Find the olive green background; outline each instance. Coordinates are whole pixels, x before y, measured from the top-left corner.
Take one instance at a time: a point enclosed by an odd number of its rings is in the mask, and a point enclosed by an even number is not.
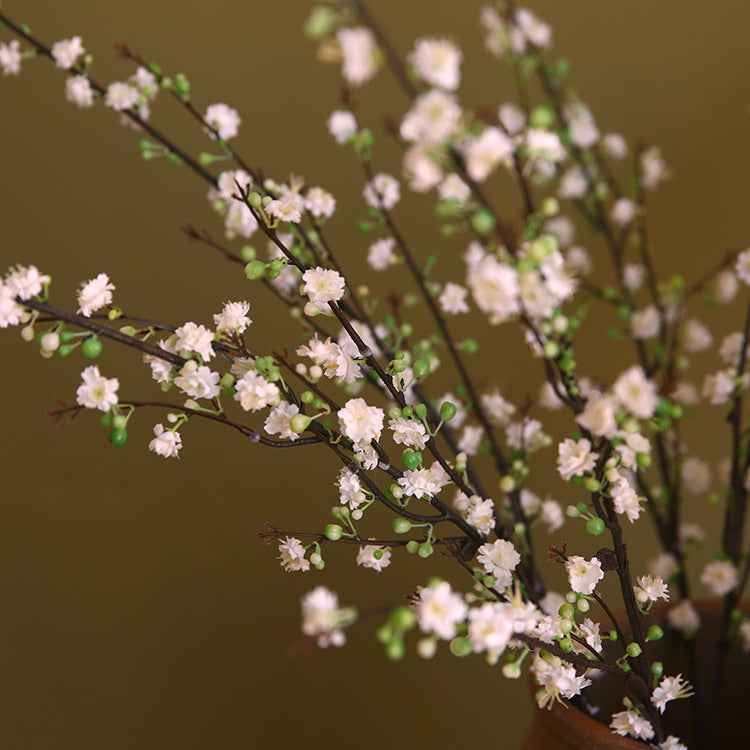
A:
[[[466,584],[439,556],[424,564],[398,556],[382,575],[354,567],[352,550],[332,550],[325,573],[287,575],[257,536],[266,520],[293,531],[321,529],[337,496],[332,484],[337,468],[321,448],[273,453],[198,419],[182,430],[185,444],[180,460],[163,460],[145,450],[159,412],[135,414],[126,447],[114,449],[93,413],[56,428],[45,415],[56,397],[73,402],[83,357],[45,361],[12,330],[2,331],[0,409],[0,740],[6,748],[179,748],[408,746],[417,741],[443,748],[477,741],[500,749],[517,747],[532,710],[524,684],[510,683],[478,658],[419,661],[412,650],[401,664],[386,661],[369,622],[352,632],[346,649],[297,654],[298,596],[322,582],[363,608],[396,602],[436,572]],[[205,322],[228,300],[249,299],[255,323],[248,337],[257,351],[297,344],[285,312],[235,267],[186,240],[177,229],[187,221],[222,234],[204,199],[206,186],[185,169],[139,159],[137,136],[101,106],[83,112],[63,101],[64,76],[45,60],[31,60],[18,78],[0,78],[0,264],[33,263],[53,276],[52,301],[74,310],[77,284],[105,270],[117,285],[116,300],[127,312],[173,323]],[[700,0],[576,0],[546,1],[532,7],[555,26],[554,52],[572,60],[574,85],[593,110],[602,129],[661,146],[675,176],[649,201],[659,268],[695,279],[702,268],[748,242],[750,55],[747,38],[750,9],[740,0],[708,4]],[[359,270],[368,241],[351,230],[364,213],[357,162],[326,133],[325,118],[336,107],[340,80],[337,69],[316,64],[314,46],[301,35],[308,2],[132,2],[7,0],[2,7],[49,43],[79,33],[95,58],[94,77],[103,82],[127,78],[133,69],[114,55],[111,44],[123,41],[168,72],[188,74],[197,106],[225,100],[244,117],[237,148],[249,162],[282,181],[291,171],[334,191],[341,207],[329,230],[345,267]],[[463,103],[495,107],[513,94],[507,69],[484,52],[476,21],[480,3],[372,1],[372,5],[403,53],[417,35],[453,33],[465,50]],[[499,338],[475,359],[485,385],[500,384],[515,401],[535,391],[540,366],[526,357],[516,335],[493,331]],[[396,150],[382,134],[383,115],[401,116],[406,102],[386,73],[356,93],[376,134],[376,168],[397,171]],[[99,368],[121,379],[121,399],[159,398],[140,357],[106,342]],[[407,201],[396,214],[420,259],[440,249],[429,197]],[[617,373],[625,349],[591,337],[581,339],[579,359],[604,381]],[[200,133],[165,96],[154,104],[153,120],[195,152],[206,147]],[[716,409],[709,421],[687,431],[695,449],[715,442],[722,416]],[[532,488],[572,500],[549,466]],[[513,216],[517,206],[508,181],[497,180],[492,195]],[[739,327],[740,306],[709,320],[724,331]],[[651,535],[646,520],[632,539],[640,560],[652,554],[640,544]],[[700,503],[689,520],[713,521]],[[447,391],[453,376],[446,374],[433,393]],[[597,542],[584,538],[582,551],[591,554]],[[447,242],[454,259],[463,245]]]

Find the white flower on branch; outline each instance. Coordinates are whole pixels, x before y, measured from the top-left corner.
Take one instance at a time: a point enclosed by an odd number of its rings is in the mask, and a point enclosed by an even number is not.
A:
[[[705,586],[716,596],[724,596],[732,591],[737,587],[739,580],[739,574],[736,566],[730,562],[725,560],[715,560],[708,563],[701,574],[700,581]]]
[[[278,548],[280,562],[285,571],[290,572],[301,571],[305,572],[310,570],[310,564],[309,560],[305,558],[305,549],[302,543],[298,538],[287,536],[284,540],[279,543]]]
[[[235,383],[236,391],[234,398],[245,411],[257,411],[280,401],[280,391],[275,384],[267,381],[264,377],[254,370],[249,370]]]
[[[174,379],[174,384],[187,395],[192,398],[199,398],[212,399],[219,395],[220,391],[219,380],[219,374],[210,370],[208,366],[198,364],[195,360],[189,360],[180,370],[178,375]]]
[[[51,52],[54,59],[56,67],[67,70],[73,67],[80,57],[84,55],[86,51],[84,47],[80,36],[75,36],[70,39],[61,40],[52,45]]]
[[[498,591],[502,591],[512,584],[512,573],[522,558],[510,541],[499,539],[492,543],[485,543],[479,548],[477,560],[483,567],[486,572],[495,578],[495,587]]]
[[[384,411],[378,407],[368,406],[363,398],[349,399],[338,412],[338,417],[343,434],[356,443],[364,442],[368,443],[373,440],[379,440],[384,422]]]
[[[568,437],[558,445],[558,452],[557,469],[563,479],[568,482],[574,476],[582,476],[587,472],[593,470],[599,457],[598,453],[591,451],[591,444],[589,440],[584,438],[576,441]]]
[[[77,312],[81,314],[85,317],[90,317],[92,313],[101,308],[112,303],[112,292],[116,289],[115,285],[111,283],[107,274],[100,273],[93,279],[83,283],[77,294],[78,308]]]
[[[117,111],[124,111],[132,109],[137,105],[140,98],[140,93],[137,88],[129,84],[122,82],[114,82],[108,86],[105,96],[105,105]]]
[[[83,75],[70,76],[66,79],[65,86],[65,96],[67,101],[81,108],[91,107],[94,102],[94,91],[91,86],[89,79]]]
[[[378,69],[378,58],[379,52],[374,34],[366,27],[340,28],[336,35],[343,56],[342,73],[347,82],[355,86],[361,85],[373,78]]]
[[[87,409],[97,409],[106,412],[118,403],[117,392],[119,388],[119,380],[115,378],[107,378],[101,375],[98,366],[92,365],[85,368],[81,374],[83,382],[76,391],[76,402]]]
[[[211,130],[206,131],[212,139],[217,136],[222,140],[228,140],[234,137],[238,134],[241,118],[236,110],[224,103],[217,103],[208,106],[204,116],[204,120]]]
[[[434,633],[441,639],[449,640],[455,636],[457,624],[465,619],[468,612],[468,608],[461,595],[453,592],[449,583],[442,581],[430,587],[425,587],[420,590],[419,599],[416,606],[419,625],[422,631],[426,633]]]
[[[565,564],[571,590],[577,593],[588,595],[592,594],[600,580],[604,577],[604,573],[601,568],[601,562],[594,556],[589,562],[580,556],[570,556]]]
[[[638,739],[648,740],[654,736],[654,731],[650,722],[634,709],[629,709],[624,711],[613,714],[612,719],[609,726],[615,734],[622,736],[629,735]]]
[[[178,431],[165,429],[164,424],[158,424],[153,427],[153,432],[155,436],[150,442],[148,447],[150,451],[164,457],[173,457],[177,458],[179,451],[182,447],[182,440]]]
[[[0,42],[0,64],[4,75],[17,75],[21,69],[21,60],[20,43],[17,39],[13,39],[8,44]]]
[[[375,545],[367,545],[360,548],[356,558],[357,565],[380,572],[385,568],[389,566],[391,561],[391,551],[382,547]]]

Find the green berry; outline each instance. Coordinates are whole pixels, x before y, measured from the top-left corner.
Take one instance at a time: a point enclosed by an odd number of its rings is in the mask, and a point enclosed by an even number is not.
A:
[[[407,469],[412,470],[418,469],[422,462],[422,453],[410,450],[405,450],[402,455],[402,459]]]
[[[126,443],[127,439],[127,430],[124,428],[119,428],[115,427],[115,428],[111,430],[108,436],[108,441],[113,445],[117,447],[121,447]]]
[[[391,611],[390,617],[390,621],[394,627],[402,631],[411,629],[416,625],[417,619],[413,610],[407,606],[400,606]]]
[[[325,528],[324,533],[327,539],[334,541],[340,540],[343,534],[343,529],[340,525],[336,524],[328,524]]]
[[[441,405],[439,413],[441,421],[447,422],[454,418],[457,412],[457,408],[451,401],[446,401]]]
[[[417,359],[413,365],[413,370],[415,377],[420,379],[426,377],[430,372],[430,366],[428,361],[424,359]]]
[[[657,625],[652,625],[649,629],[646,636],[646,641],[653,641],[660,640],[664,635],[662,628]]]
[[[629,657],[634,658],[638,657],[642,652],[641,647],[636,642],[632,642],[626,647],[626,652]]]
[[[395,533],[402,534],[406,533],[412,529],[412,523],[407,519],[402,517],[398,517],[393,520],[392,527]]]
[[[124,416],[119,414],[112,417],[112,426],[117,429],[123,429],[126,427],[128,419]]]
[[[89,358],[94,358],[98,357],[102,350],[102,343],[95,335],[84,340],[81,346],[81,350],[84,355]]]
[[[386,646],[386,656],[390,659],[395,661],[403,658],[405,654],[405,647],[402,639],[400,638],[389,640]]]
[[[245,267],[245,274],[248,279],[253,280],[260,279],[265,273],[266,268],[265,263],[255,260],[248,263]]]

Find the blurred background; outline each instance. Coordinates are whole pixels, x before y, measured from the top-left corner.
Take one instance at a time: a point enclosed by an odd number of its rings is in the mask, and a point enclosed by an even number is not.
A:
[[[405,746],[421,740],[443,748],[478,736],[500,748],[518,747],[532,711],[525,685],[509,682],[478,658],[455,659],[444,650],[428,663],[413,653],[398,664],[386,661],[371,622],[352,631],[346,649],[297,654],[299,596],[319,583],[338,591],[342,602],[367,608],[397,602],[436,572],[466,584],[439,555],[424,563],[399,554],[382,574],[354,567],[352,549],[330,551],[325,573],[286,574],[258,535],[266,521],[294,531],[321,529],[336,501],[335,466],[321,448],[277,455],[198,419],[184,428],[181,459],[166,461],[146,451],[158,413],[136,413],[124,448],[111,447],[94,413],[57,427],[45,415],[57,397],[72,403],[85,362],[80,354],[46,361],[12,329],[0,332],[4,386],[0,393],[0,723],[7,748],[229,748],[255,746]],[[115,300],[126,312],[178,325],[189,319],[207,324],[226,300],[247,299],[252,303],[250,343],[258,351],[297,346],[297,334],[286,313],[230,263],[187,241],[178,228],[189,221],[221,237],[221,224],[205,202],[206,186],[184,168],[140,159],[136,135],[101,106],[83,112],[63,100],[64,75],[45,60],[28,60],[18,78],[0,78],[0,222],[0,266],[31,262],[53,277],[52,302],[73,310],[78,283],[105,271],[117,285]],[[603,132],[620,131],[629,142],[660,145],[674,177],[650,199],[651,236],[660,270],[694,279],[725,252],[748,244],[750,55],[747,38],[750,7],[744,2],[595,0],[537,1],[530,7],[554,26],[553,55],[571,60],[573,86],[592,109]],[[281,182],[292,172],[333,191],[340,205],[328,232],[355,279],[370,241],[352,229],[364,215],[359,170],[352,153],[335,145],[324,123],[338,103],[339,69],[315,62],[315,47],[301,33],[309,2],[259,3],[218,0],[208,3],[7,0],[2,9],[48,44],[78,33],[95,59],[93,76],[102,83],[126,79],[134,69],[116,57],[111,45],[122,41],[170,74],[186,73],[198,109],[221,100],[238,109],[244,121],[234,145],[247,160]],[[372,1],[371,6],[403,54],[418,35],[452,35],[465,49],[463,104],[493,108],[513,95],[509,71],[485,52],[477,24],[480,3]],[[529,359],[516,333],[465,325],[485,345],[474,362],[487,386],[497,385],[515,402],[535,393],[540,364]],[[383,116],[401,117],[407,103],[386,72],[357,92],[363,118],[376,133],[376,169],[398,173],[398,153],[383,130]],[[424,196],[407,199],[396,213],[419,258],[441,251],[457,257],[465,245],[442,240],[432,219],[433,198]],[[160,397],[139,357],[108,342],[98,363],[104,375],[120,377],[122,400]],[[579,361],[606,382],[628,363],[629,350],[602,340],[606,319],[578,341]],[[152,121],[195,153],[206,148],[205,138],[164,94],[154,105]],[[575,499],[555,476],[553,448],[536,462],[540,471],[531,488],[567,502]],[[723,428],[720,410],[686,434],[692,448],[708,450]],[[705,317],[721,333],[740,327],[740,306]],[[511,218],[518,208],[509,182],[497,181],[489,189]],[[647,520],[632,543],[638,561],[653,555]],[[444,393],[455,382],[448,370],[436,378],[433,395]],[[571,525],[538,545],[582,536]],[[715,523],[705,502],[687,520]],[[579,237],[600,263],[605,259],[594,238]],[[597,541],[583,538],[584,552],[594,552]],[[697,374],[712,366],[696,359]]]

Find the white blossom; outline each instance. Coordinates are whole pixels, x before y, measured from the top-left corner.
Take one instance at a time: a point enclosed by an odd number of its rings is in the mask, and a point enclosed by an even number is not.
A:
[[[357,124],[355,116],[352,112],[345,110],[335,110],[329,117],[327,121],[327,126],[330,133],[339,145],[347,143],[350,138],[357,133]]]
[[[305,549],[301,541],[294,537],[287,536],[284,541],[280,542],[278,547],[279,555],[279,559],[284,570],[288,572],[297,571],[309,571],[310,567],[310,562],[305,557]]]
[[[267,433],[271,435],[278,435],[281,440],[296,440],[299,435],[291,429],[290,420],[299,413],[299,407],[295,404],[291,404],[285,401],[281,401],[277,406],[271,409],[264,423],[264,428]]]
[[[115,378],[107,378],[101,375],[98,366],[92,365],[85,368],[81,374],[83,383],[78,388],[76,394],[76,403],[88,409],[97,409],[106,412],[118,403],[117,392],[119,388],[119,380]]]
[[[205,361],[209,360],[214,354],[212,345],[214,337],[213,332],[201,325],[196,324],[193,322],[187,322],[182,326],[178,327],[175,332],[176,337],[175,344],[175,349],[179,352],[187,354],[191,352],[196,352]]]
[[[460,80],[460,66],[462,59],[462,52],[458,46],[446,39],[438,39],[422,38],[415,41],[415,46],[408,59],[415,68],[419,76],[426,83],[450,91],[457,90]]]
[[[472,180],[479,182],[485,181],[491,173],[501,164],[508,166],[512,165],[513,145],[509,137],[496,127],[489,126],[480,135],[467,142],[464,146],[464,155],[467,171]]]
[[[368,443],[373,440],[379,440],[384,421],[384,411],[378,407],[368,406],[363,398],[349,399],[338,412],[338,418],[343,433],[355,443],[364,441]]]
[[[610,727],[614,733],[623,736],[629,735],[638,739],[648,740],[654,736],[654,731],[650,722],[634,709],[630,709],[613,714]]]
[[[442,581],[430,587],[425,587],[420,590],[419,599],[416,606],[419,625],[422,631],[426,633],[435,633],[440,639],[451,640],[456,635],[456,625],[467,617],[468,608],[461,595],[453,592],[448,582]]]
[[[132,109],[137,105],[140,98],[140,91],[135,87],[129,84],[122,82],[114,82],[108,86],[105,95],[105,105],[117,111],[124,111]]]
[[[591,451],[591,444],[589,440],[584,438],[576,441],[568,437],[558,445],[558,452],[557,469],[563,479],[568,482],[573,476],[582,476],[595,467],[598,459],[598,453]]]
[[[51,50],[51,54],[55,62],[56,67],[67,70],[73,67],[81,56],[85,54],[85,49],[82,44],[81,36],[75,36],[70,39],[61,40],[53,44]]]
[[[81,314],[85,317],[90,317],[92,313],[101,308],[112,303],[112,292],[116,289],[115,285],[111,283],[108,276],[104,273],[100,273],[93,279],[83,283],[77,294],[78,308],[77,312]]]
[[[335,36],[343,54],[342,74],[348,83],[357,86],[365,83],[375,76],[378,68],[378,50],[375,37],[371,31],[364,27],[340,28]]]
[[[241,122],[241,118],[236,110],[224,103],[216,103],[208,106],[204,116],[204,122],[211,128],[206,132],[214,139],[218,134],[218,138],[225,141],[235,137],[238,133]]]
[[[199,366],[195,360],[188,360],[174,379],[175,385],[191,398],[198,398],[213,399],[220,393],[219,374],[210,370],[210,368],[204,365]]]
[[[390,565],[391,559],[391,550],[375,545],[367,545],[360,548],[356,558],[357,565],[375,570],[379,572]]]
[[[81,108],[86,108],[92,106],[94,102],[94,91],[91,86],[89,79],[83,75],[78,75],[74,76],[70,76],[66,79],[65,86],[65,96],[67,101]]]
[[[363,195],[368,206],[378,209],[390,210],[400,201],[400,185],[397,179],[386,173],[378,173],[375,177],[366,184],[363,190]]]
[[[279,402],[280,398],[280,391],[275,384],[267,381],[264,377],[254,370],[249,370],[240,378],[235,383],[236,392],[234,398],[245,411],[256,411]]]
[[[571,590],[578,593],[588,595],[593,593],[599,581],[604,577],[604,573],[601,568],[601,564],[597,557],[593,557],[589,562],[580,556],[570,556],[565,564]]]
[[[658,389],[655,382],[647,378],[640,365],[633,365],[619,376],[612,387],[613,394],[623,406],[635,416],[641,419],[649,419],[653,414],[658,402]]]
[[[486,543],[479,547],[477,560],[487,573],[495,577],[495,588],[500,591],[505,590],[512,582],[512,573],[522,558],[510,541],[499,539],[492,543]]]
[[[238,302],[226,302],[221,312],[212,316],[217,330],[221,329],[241,333],[253,322],[247,316],[250,306],[247,301],[240,301]]]
[[[0,41],[0,64],[4,75],[17,75],[21,69],[21,59],[20,43],[18,39],[13,39],[7,44]]]
[[[175,430],[166,430],[163,424],[156,424],[153,429],[154,437],[150,442],[148,447],[150,451],[164,457],[178,457],[178,453],[182,446],[182,440],[180,434]]]
[[[724,596],[736,588],[739,581],[739,574],[735,565],[728,561],[722,560],[715,560],[708,563],[701,574],[700,581],[705,586],[716,596]]]

